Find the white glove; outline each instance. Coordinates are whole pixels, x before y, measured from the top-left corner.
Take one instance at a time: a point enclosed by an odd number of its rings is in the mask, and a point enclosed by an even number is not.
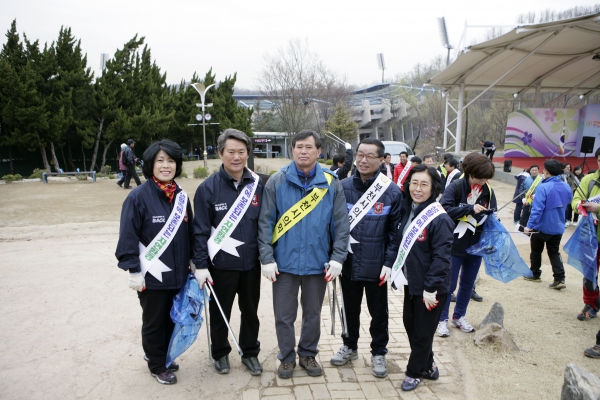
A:
[[[203,288],[204,285],[207,280],[211,285],[213,284],[213,280],[208,269],[209,268],[203,268],[201,269],[196,269],[195,276],[201,288]]]
[[[145,282],[144,275],[140,272],[136,272],[138,273],[129,273],[129,287],[134,290],[141,292],[146,289],[145,288]]]
[[[261,263],[261,266],[262,274],[264,277],[272,282],[276,282],[276,276],[279,275],[279,274],[276,261],[272,263],[264,264]]]
[[[196,270],[195,264],[194,264],[191,259],[189,262],[190,269],[193,274],[195,274]]]
[[[326,274],[324,278],[326,282],[330,282],[336,278],[341,274],[342,270],[342,264],[334,260],[330,260],[330,262],[325,264],[325,270]]]
[[[352,147],[350,143],[346,142],[344,145],[346,150],[350,150]]]
[[[526,205],[526,200],[524,197],[522,200],[523,205]]]
[[[437,291],[431,293],[424,290],[423,293],[423,302],[425,305],[428,311],[430,311],[435,308],[438,304],[439,303],[437,299],[436,298]]]
[[[389,267],[383,266],[381,270],[380,277],[379,275],[380,281],[379,286],[383,286],[385,284],[389,281],[391,274],[391,268]]]

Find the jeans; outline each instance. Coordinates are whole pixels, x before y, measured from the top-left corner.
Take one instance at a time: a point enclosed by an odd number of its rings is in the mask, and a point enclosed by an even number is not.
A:
[[[344,338],[344,344],[353,350],[357,350],[360,328],[360,322],[361,306],[363,295],[363,290],[366,295],[367,305],[371,319],[369,331],[371,336],[371,353],[374,355],[385,355],[387,352],[387,345],[389,340],[388,325],[388,289],[387,285],[379,286],[377,282],[355,281],[351,280],[350,273],[342,274],[341,280],[344,297],[344,309],[347,321],[348,333],[348,337]]]
[[[456,302],[452,318],[457,319],[466,315],[467,308],[472,294],[479,269],[483,257],[471,255],[463,256],[452,256],[452,275],[450,289],[449,293],[454,293],[458,283],[460,271],[460,283],[456,297]],[[448,320],[450,303],[451,296],[447,296],[443,311],[439,320],[442,321]]]
[[[540,232],[531,235],[530,243],[531,247],[530,259],[531,267],[534,277],[539,278],[541,275],[541,265],[542,253],[544,249],[544,245],[546,245],[549,259],[552,267],[554,279],[558,281],[565,281],[565,272],[560,253],[560,242],[563,234],[555,235],[551,235]]]
[[[516,203],[514,212],[513,221],[516,223],[520,221],[521,213],[523,208],[523,204],[520,200],[519,203]]]

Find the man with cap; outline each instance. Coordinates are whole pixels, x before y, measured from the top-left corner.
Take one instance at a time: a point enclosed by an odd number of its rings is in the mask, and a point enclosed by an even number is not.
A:
[[[127,139],[127,147],[123,153],[123,160],[125,165],[127,169],[127,174],[124,181],[124,189],[131,189],[130,182],[132,176],[138,186],[142,185],[140,179],[138,176],[135,169],[135,165],[138,160],[134,154],[133,149],[135,145],[135,141],[132,139]]]
[[[538,187],[532,205],[531,214],[523,233],[531,235],[530,243],[531,247],[530,260],[533,277],[524,277],[528,281],[540,282],[542,254],[545,244],[552,268],[554,277],[554,282],[548,286],[552,289],[559,290],[565,288],[565,273],[563,264],[560,254],[560,242],[565,229],[564,220],[566,207],[572,201],[572,193],[569,185],[563,182],[559,176],[563,173],[563,164],[556,160],[552,159],[544,161],[544,179]]]

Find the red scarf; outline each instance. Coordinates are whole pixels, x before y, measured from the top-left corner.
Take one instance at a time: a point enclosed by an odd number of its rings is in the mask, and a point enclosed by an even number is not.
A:
[[[174,180],[170,181],[171,182],[166,183],[159,181],[156,177],[152,176],[153,181],[157,184],[160,189],[164,192],[170,203],[173,201],[174,197],[174,193],[177,189],[177,185]]]

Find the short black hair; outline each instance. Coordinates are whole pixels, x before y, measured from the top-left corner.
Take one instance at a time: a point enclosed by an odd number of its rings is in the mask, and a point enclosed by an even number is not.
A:
[[[432,181],[432,189],[431,198],[436,199],[440,194],[442,189],[440,176],[435,168],[428,166],[425,164],[418,164],[411,169],[404,183],[404,189],[403,191],[404,195],[410,197],[409,186],[410,188],[410,182],[414,173],[426,171],[429,175]]]
[[[143,164],[142,170],[143,174],[146,179],[150,179],[153,175],[154,162],[158,153],[162,150],[176,162],[176,172],[174,177],[176,178],[181,175],[182,167],[182,154],[181,147],[176,143],[168,139],[164,139],[153,143],[147,148],[143,154],[144,166]]]
[[[391,156],[391,154],[386,152],[386,154],[385,152],[383,157],[386,158],[389,156]]]
[[[453,158],[455,158],[453,154],[451,153],[446,153],[443,155],[443,159],[446,160]]]
[[[564,168],[563,164],[559,161],[554,159],[549,159],[551,160],[546,160],[544,163],[544,169],[553,176],[555,176],[559,175],[563,173]]]
[[[127,144],[128,146],[135,143],[136,142],[132,139],[128,139],[127,142]]]
[[[413,156],[410,161],[413,162],[417,163],[415,164],[420,164],[422,163],[422,159],[421,158],[417,156]]]
[[[252,150],[252,143],[250,138],[243,132],[232,128],[229,128],[224,131],[220,135],[217,140],[217,147],[218,153],[222,155],[224,150],[226,141],[229,139],[234,139],[243,142],[245,145],[249,155]]]
[[[426,158],[431,158],[433,160],[434,157],[432,156],[434,155],[428,154],[424,156],[423,155],[423,160],[428,159]]]
[[[322,144],[320,136],[315,132],[316,131],[306,129],[299,132],[295,135],[293,136],[291,146],[292,144],[292,148],[294,148],[297,141],[305,140],[306,139],[311,136],[315,137],[314,138],[316,149],[320,149]]]
[[[345,155],[337,154],[333,156],[333,165],[337,166],[340,163],[344,163],[345,161]]]
[[[595,155],[596,159],[599,155],[600,157],[600,147],[596,150]]]
[[[377,139],[373,138],[365,138],[359,144],[360,147],[360,144],[374,145],[377,146],[378,150],[378,157],[384,157],[385,147],[381,141]],[[357,149],[358,151],[358,146]]]
[[[406,154],[404,155],[408,156],[408,152],[406,151],[402,151],[399,153],[399,155]]]
[[[446,161],[444,164],[448,164],[450,166],[454,168],[457,168],[458,166],[458,160],[454,158],[447,160]]]

